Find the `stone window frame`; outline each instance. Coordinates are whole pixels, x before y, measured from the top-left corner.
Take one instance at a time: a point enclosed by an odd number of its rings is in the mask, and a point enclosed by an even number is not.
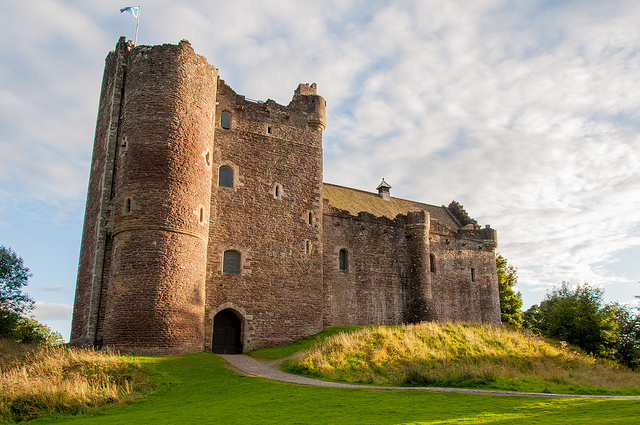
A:
[[[218,187],[223,187],[234,188],[235,178],[235,173],[233,168],[226,164],[223,164],[218,167]],[[230,174],[225,176],[224,183],[228,183],[229,176],[230,178],[230,184],[223,184],[223,170],[229,170]]]
[[[239,167],[233,163],[229,161],[223,161],[218,164],[217,168],[214,169],[213,177],[217,183],[217,187],[227,187],[225,186],[220,186],[220,175],[219,175],[221,167],[225,166],[231,169],[233,174],[233,186],[228,188],[235,190],[239,189],[237,188],[243,185],[240,182],[239,171]]]
[[[305,210],[301,216],[301,220],[307,225],[311,227],[315,227],[316,223],[316,216],[313,210]]]
[[[134,199],[130,196],[126,196],[123,202],[122,209],[122,214],[123,216],[127,216],[133,213],[133,212],[141,209],[141,206],[136,203]]]
[[[286,196],[282,185],[283,184],[278,183],[274,183],[273,187],[269,193],[273,196],[274,199],[281,199]]]
[[[222,273],[227,274],[242,275],[242,253],[233,249],[229,249],[222,252]],[[230,263],[237,258],[237,268],[233,267],[230,272],[230,267],[235,265]],[[237,254],[237,256],[232,259],[232,255],[226,255],[228,254]]]
[[[220,127],[227,130],[231,129],[232,125],[232,120],[233,116],[231,112],[227,110],[222,110],[220,116]],[[228,121],[227,119],[228,116]]]
[[[205,215],[206,211],[205,207],[201,205],[200,205],[198,209],[197,216],[198,214],[198,221],[199,225],[205,225],[206,221]]]
[[[470,270],[471,274],[471,282],[477,282],[477,276],[476,269],[472,267]]]
[[[432,273],[436,273],[437,269],[436,262],[436,257],[434,253],[430,253],[429,257],[430,261],[430,272]]]
[[[216,246],[216,248],[218,263],[216,268],[219,273],[224,276],[250,276],[252,273],[251,266],[252,254],[246,249],[236,245],[228,244]],[[234,251],[240,254],[240,274],[225,273],[223,270],[224,264],[224,253],[228,251]]]
[[[132,201],[130,197],[126,197],[128,198],[125,198],[123,206],[123,215],[127,215],[131,213],[132,209]]]
[[[313,249],[313,244],[310,240],[306,239],[304,240],[303,241],[303,250],[304,254],[311,254]]]
[[[338,268],[340,271],[347,272],[349,269],[349,256],[348,252],[346,248],[341,248],[338,253]]]

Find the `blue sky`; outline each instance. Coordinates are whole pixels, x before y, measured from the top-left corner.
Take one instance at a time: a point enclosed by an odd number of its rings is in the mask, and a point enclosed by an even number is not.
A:
[[[382,177],[393,186],[391,195],[439,205],[458,200],[482,225],[489,224],[499,231],[499,250],[518,271],[518,288],[523,294],[526,308],[542,300],[547,290],[563,281],[602,286],[606,299],[637,305],[640,292],[640,50],[640,1],[369,1],[246,0],[234,1],[141,1],[139,44],[177,43],[184,38],[213,65],[232,88],[250,98],[288,103],[299,82],[316,82],[328,105],[328,124],[324,136],[324,181],[374,192]],[[133,39],[136,19],[118,9],[133,5],[109,0],[85,1],[22,0],[4,2],[0,22],[0,244],[14,248],[34,274],[26,291],[37,301],[36,317],[68,337],[91,152],[104,59],[122,34]]]

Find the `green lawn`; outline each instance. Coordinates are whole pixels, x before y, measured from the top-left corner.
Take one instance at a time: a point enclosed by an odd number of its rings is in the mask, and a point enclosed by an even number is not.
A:
[[[132,404],[109,408],[96,415],[35,420],[31,424],[155,424],[347,424],[585,424],[636,424],[640,422],[640,400],[565,399],[495,396],[432,392],[420,390],[393,390],[347,389],[301,386],[240,375],[224,367],[224,361],[210,352],[172,357],[139,357],[143,366],[164,375],[167,383],[151,396]]]

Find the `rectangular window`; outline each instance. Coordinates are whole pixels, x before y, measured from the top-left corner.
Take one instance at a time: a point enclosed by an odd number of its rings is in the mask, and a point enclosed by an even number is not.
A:
[[[347,250],[343,249],[339,251],[339,269],[343,271],[346,271],[348,266],[347,261]]]
[[[222,128],[226,129],[230,129],[231,125],[231,116],[230,112],[226,111],[222,111],[221,114],[221,119],[220,124]]]
[[[218,172],[219,176],[219,180],[218,185],[221,187],[233,187],[234,179],[234,175],[233,171],[229,166],[224,165],[220,167]]]
[[[241,257],[239,252],[233,251],[225,251],[223,257],[223,273],[240,274],[240,269]]]
[[[471,268],[471,278],[472,282],[476,282],[476,275],[475,268]]]

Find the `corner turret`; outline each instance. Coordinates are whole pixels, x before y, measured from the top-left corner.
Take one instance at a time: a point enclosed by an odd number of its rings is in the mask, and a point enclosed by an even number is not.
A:
[[[321,96],[317,95],[317,83],[307,84],[300,83],[294,93],[292,103],[304,102],[306,104],[307,118],[307,122],[310,127],[321,132],[326,128],[326,100]]]

